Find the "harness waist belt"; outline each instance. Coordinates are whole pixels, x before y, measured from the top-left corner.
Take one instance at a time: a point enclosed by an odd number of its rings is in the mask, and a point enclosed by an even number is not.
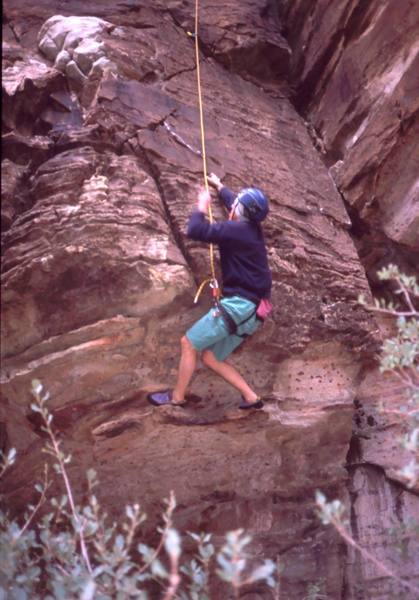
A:
[[[236,323],[233,318],[223,305],[218,300],[216,303],[217,308],[220,312],[226,324],[229,334],[234,335],[241,337],[248,337],[248,334],[238,334],[238,328],[244,324],[252,318],[256,313],[257,308],[244,320],[237,324]]]

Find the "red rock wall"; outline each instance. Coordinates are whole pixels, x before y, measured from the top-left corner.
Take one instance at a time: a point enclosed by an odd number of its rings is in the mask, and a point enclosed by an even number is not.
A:
[[[279,3],[284,35],[292,49],[290,72],[296,107],[306,118],[315,145],[321,154],[344,200],[352,220],[351,233],[372,286],[377,284],[376,269],[393,261],[407,272],[417,273],[419,238],[419,159],[417,74],[419,65],[419,5],[415,2],[374,2],[350,1],[288,2]],[[404,420],[397,415],[397,409],[406,403],[404,387],[368,367],[362,375],[355,403],[354,432],[348,459],[352,535],[379,560],[394,572],[405,577],[418,573],[419,550],[411,525],[416,519],[417,498],[397,482],[400,465],[411,461],[400,448]],[[383,580],[379,568],[350,550],[343,586],[344,598],[394,598],[401,592],[398,583],[389,579]],[[384,402],[386,413],[377,408]],[[410,594],[404,589],[402,596]]]
[[[200,366],[192,385],[194,400],[186,411],[152,409],[146,402],[146,391],[173,384],[178,355],[178,338],[208,305],[208,297],[197,307],[191,305],[196,283],[208,274],[208,250],[186,239],[185,226],[202,180],[193,39],[186,33],[193,28],[193,2],[99,2],[94,8],[86,2],[41,0],[31,7],[23,0],[4,1],[3,148],[4,211],[2,296],[3,308],[2,378],[4,446],[17,446],[20,460],[3,484],[9,498],[18,508],[30,497],[41,468],[42,433],[29,411],[31,378],[38,377],[50,391],[55,423],[74,460],[70,471],[78,495],[86,490],[80,473],[92,465],[99,471],[102,498],[112,515],[120,514],[122,504],[140,500],[154,521],[160,510],[159,501],[174,488],[179,502],[178,525],[183,529],[211,529],[218,534],[240,525],[253,532],[255,554],[282,558],[285,564],[282,593],[291,598],[304,597],[309,584],[324,578],[324,589],[332,599],[343,597],[345,556],[335,535],[320,525],[312,510],[315,488],[346,498],[345,459],[352,435],[352,404],[357,392],[362,359],[376,350],[378,338],[375,322],[357,303],[358,293],[370,293],[364,272],[348,230],[351,224],[337,187],[313,145],[305,123],[286,96],[286,73],[293,59],[278,23],[273,2],[213,3],[201,13],[202,71],[208,163],[234,190],[254,182],[270,196],[272,211],[265,229],[274,281],[275,317],[231,359],[260,392],[271,396],[264,412],[246,420],[236,420],[237,394]],[[226,218],[215,202],[215,218]]]
[[[280,5],[287,40],[292,48],[291,71],[297,105],[311,123],[318,147],[330,167],[330,171],[351,212],[358,247],[370,277],[374,282],[376,269],[392,260],[401,263],[405,269],[417,269],[419,257],[419,192],[418,111],[417,75],[419,68],[419,4],[413,0],[400,2],[375,0],[368,2],[358,0],[306,2],[284,0]]]

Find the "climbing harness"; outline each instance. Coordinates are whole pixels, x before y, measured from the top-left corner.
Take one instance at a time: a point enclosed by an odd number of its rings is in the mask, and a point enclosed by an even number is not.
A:
[[[233,318],[227,310],[221,303],[219,300],[215,300],[215,304],[220,313],[223,318],[226,325],[228,331],[230,335],[235,335],[242,338],[249,337],[249,334],[244,333],[239,335],[238,331],[239,327],[243,325],[249,321],[253,317],[257,314],[257,308],[246,318],[242,321],[237,324]]]
[[[195,44],[196,65],[198,97],[200,125],[201,148],[201,152],[203,164],[203,170],[205,189],[208,194],[209,192],[207,177],[207,168],[205,142],[205,134],[203,112],[203,106],[201,86],[199,50],[198,27],[199,5],[199,0],[195,0],[195,29],[194,33],[188,32],[189,36],[194,38]],[[210,259],[211,276],[205,279],[199,286],[194,298],[194,303],[197,303],[200,295],[207,282],[212,290],[212,295],[214,302],[218,301],[221,294],[215,272],[214,247],[211,242],[209,249]],[[211,203],[208,206],[208,214],[210,223],[213,224],[213,217]]]

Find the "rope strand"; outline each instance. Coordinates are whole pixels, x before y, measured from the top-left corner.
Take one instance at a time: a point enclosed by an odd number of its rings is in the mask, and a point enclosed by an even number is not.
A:
[[[199,108],[201,146],[201,152],[203,164],[203,170],[205,190],[209,193],[209,188],[207,178],[207,167],[205,141],[205,134],[203,110],[203,105],[201,85],[199,49],[198,27],[199,21],[199,0],[195,0],[195,31],[194,35],[195,41],[196,68],[197,76],[198,100]],[[219,296],[219,290],[215,272],[214,247],[212,243],[211,243],[209,248],[210,256],[211,277],[202,282],[198,289],[193,302],[196,303],[203,289],[207,283],[212,283],[213,295],[217,299]],[[208,214],[210,223],[213,224],[213,217],[211,203],[208,204]]]

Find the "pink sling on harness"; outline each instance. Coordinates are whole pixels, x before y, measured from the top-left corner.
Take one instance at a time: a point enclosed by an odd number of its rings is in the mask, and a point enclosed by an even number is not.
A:
[[[271,302],[267,299],[262,299],[259,303],[258,308],[257,306],[256,314],[257,318],[263,321],[266,320],[272,311],[273,310],[273,306]]]

